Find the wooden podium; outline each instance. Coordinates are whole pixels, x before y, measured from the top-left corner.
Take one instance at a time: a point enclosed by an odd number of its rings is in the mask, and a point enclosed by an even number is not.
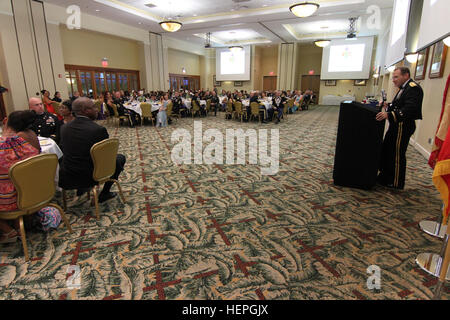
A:
[[[367,106],[357,102],[342,102],[340,108],[333,176],[335,185],[357,188],[368,190],[375,186],[377,177],[382,148],[385,121],[377,121],[375,118],[380,109],[377,107]]]

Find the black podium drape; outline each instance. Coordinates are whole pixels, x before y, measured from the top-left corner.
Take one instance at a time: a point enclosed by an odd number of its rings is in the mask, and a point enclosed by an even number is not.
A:
[[[382,147],[383,137],[385,122],[380,122],[375,120],[376,115],[379,111],[378,107],[367,106],[357,102],[345,102],[341,103],[337,136],[335,157],[333,177],[335,185],[365,189],[370,189],[375,186],[378,170]]]

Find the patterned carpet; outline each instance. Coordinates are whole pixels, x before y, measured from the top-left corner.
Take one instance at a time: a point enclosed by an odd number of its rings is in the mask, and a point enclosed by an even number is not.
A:
[[[291,116],[279,124],[264,125],[225,120],[223,113],[203,119],[203,129],[216,128],[224,133],[226,128],[278,128],[280,132],[280,170],[276,176],[262,176],[258,165],[177,165],[171,162],[171,132],[177,128],[193,129],[193,119],[182,119],[170,127],[159,129],[149,126],[133,128],[107,125],[110,135],[120,137],[120,152],[127,156],[126,168],[120,179],[128,201],[124,206],[117,198],[101,205],[101,218],[98,222],[85,196],[71,205],[67,213],[75,233],[69,234],[64,226],[50,233],[28,232],[28,243],[32,261],[24,263],[21,243],[0,246],[0,299],[413,299],[430,299],[437,282],[415,266],[414,258],[421,252],[440,252],[441,241],[426,235],[418,229],[418,222],[425,218],[437,220],[440,216],[441,202],[431,180],[432,172],[421,155],[410,146],[408,153],[408,166],[405,191],[400,192],[378,187],[371,192],[334,186],[332,180],[338,113],[339,107],[318,106]],[[81,289],[68,289],[66,285],[68,265],[78,265],[81,269]],[[370,264],[381,268],[381,290],[369,290],[366,284]],[[442,299],[448,299],[450,295],[448,285]]]

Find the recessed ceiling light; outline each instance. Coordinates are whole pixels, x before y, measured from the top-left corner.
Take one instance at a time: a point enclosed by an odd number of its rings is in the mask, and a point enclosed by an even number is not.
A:
[[[263,7],[267,7],[269,5],[265,4],[264,3]]]
[[[193,14],[194,17],[198,16],[196,15],[198,14]]]
[[[143,22],[138,22],[139,25],[143,24],[141,23]]]
[[[100,10],[98,9],[94,10],[97,12],[100,12]]]

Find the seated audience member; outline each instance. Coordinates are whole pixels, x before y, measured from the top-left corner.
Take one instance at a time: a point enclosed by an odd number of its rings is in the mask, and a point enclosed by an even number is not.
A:
[[[18,134],[18,136],[24,138],[28,142],[40,152],[41,150],[39,139],[35,132],[31,128],[36,118],[36,113],[30,110],[26,110],[24,111],[18,111],[11,113],[8,119],[9,123],[9,127],[13,128]]]
[[[74,120],[75,118],[72,112],[72,101],[70,100],[66,100],[61,104],[61,108],[60,110],[63,117],[62,121],[61,119],[60,122],[60,126],[64,125],[65,124]]]
[[[157,115],[157,122],[156,126],[159,127],[167,127],[167,112],[166,112],[168,104],[170,103],[170,99],[169,101],[168,96],[166,93],[166,95],[162,97],[160,101],[161,105],[159,109],[159,111]]]
[[[217,110],[219,106],[219,99],[215,91],[212,91],[212,94],[210,98],[210,104],[211,110],[214,110],[214,115],[217,116]]]
[[[110,117],[114,117],[115,113],[114,114],[113,103],[114,105],[113,100],[111,93],[108,91],[107,91],[103,93],[102,98],[102,108],[106,111],[107,111]]]
[[[302,103],[303,97],[300,91],[296,90],[295,92],[294,90],[294,98],[293,96],[294,101],[292,109],[293,113],[294,112],[300,109]]]
[[[283,114],[284,105],[286,104],[286,98],[281,96],[280,91],[276,91],[275,94],[275,96],[272,101],[273,107],[273,108],[277,110],[278,114],[276,123],[278,124],[280,121],[281,117]]]
[[[50,95],[49,91],[45,90],[42,90],[41,93],[43,96],[42,100],[45,108],[46,109],[48,113],[55,115],[60,121],[62,118],[56,111],[52,104],[54,101],[50,99]]]
[[[112,101],[117,107],[118,112],[119,116],[123,116],[127,115],[129,118],[131,122],[131,127],[133,127],[137,124],[141,123],[141,119],[139,114],[132,110],[126,109],[124,106],[123,98],[120,96],[120,92],[119,91],[115,92],[114,97]]]
[[[248,119],[250,119],[251,109],[251,103],[255,102],[256,103],[259,105],[259,112],[261,120],[261,123],[266,123],[265,119],[264,118],[264,113],[265,107],[264,105],[260,105],[259,100],[258,92],[257,91],[255,92],[251,92],[250,94],[250,98],[248,110],[249,111],[248,115]]]
[[[311,92],[310,90],[306,90],[304,96],[304,102],[306,103],[310,101],[311,97]]]
[[[72,102],[73,101],[80,97],[80,95],[79,91],[75,91],[73,94],[73,96],[71,98]]]
[[[98,109],[90,99],[86,98],[78,98],[72,105],[72,110],[76,117],[74,120],[64,125],[61,129],[61,149],[64,153],[59,174],[59,186],[64,189],[78,189],[77,194],[79,196],[86,192],[96,184],[92,177],[94,165],[90,153],[91,147],[96,143],[109,138],[106,128],[99,125],[94,121],[97,117]],[[104,202],[116,196],[117,193],[109,192],[113,182],[106,182],[99,196],[99,202]],[[124,155],[118,154],[116,160],[116,170],[111,179],[118,179],[119,174],[123,171],[126,160]]]
[[[44,107],[42,102],[40,98],[30,98],[29,103],[29,109],[35,112],[37,116],[32,125],[31,129],[39,136],[46,137],[50,137],[58,143],[59,141],[59,124],[58,119],[56,116],[44,111]]]
[[[62,102],[61,93],[57,91],[56,91],[54,96],[52,100],[56,102],[60,103]]]
[[[14,111],[3,122],[3,127],[2,134],[0,138],[0,211],[10,211],[17,210],[17,195],[14,185],[8,175],[10,167],[20,161],[39,154],[39,149],[33,146],[36,142],[31,143],[21,136],[20,132],[27,132],[27,138],[31,140],[38,139],[26,130],[32,124],[34,113],[30,111]],[[15,242],[19,234],[15,229],[10,226],[8,222],[4,220],[0,220],[0,230],[2,233],[0,236],[0,243],[4,243]]]
[[[182,109],[182,107],[183,103],[181,98],[179,92],[175,92],[173,97],[172,100],[173,107],[172,112],[175,114],[181,114],[183,110],[184,113],[185,112],[185,108]]]

